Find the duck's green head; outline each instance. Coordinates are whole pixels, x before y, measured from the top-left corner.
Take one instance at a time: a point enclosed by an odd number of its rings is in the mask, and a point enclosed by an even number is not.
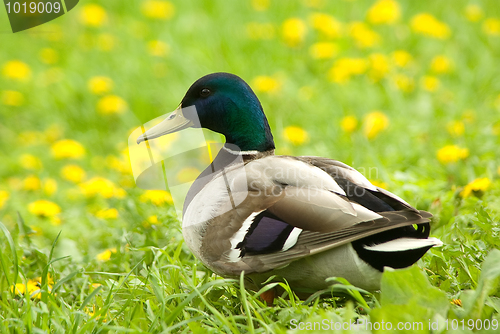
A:
[[[203,127],[222,134],[226,137],[226,142],[235,145],[242,151],[265,151],[274,149],[274,144],[269,125],[258,98],[247,83],[237,76],[229,73],[213,73],[200,78],[189,88],[178,109],[168,116],[166,120],[149,130],[138,138],[138,142],[181,130],[188,127]]]

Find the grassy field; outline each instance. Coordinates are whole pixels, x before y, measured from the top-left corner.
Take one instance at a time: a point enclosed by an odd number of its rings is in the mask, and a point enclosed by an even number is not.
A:
[[[182,332],[203,333],[262,332],[283,333],[298,328],[310,333],[316,321],[338,333],[392,332],[399,323],[421,322],[423,326],[405,330],[409,333],[491,333],[500,319],[500,186],[500,8],[496,1],[334,1],[318,0],[290,1],[178,1],[147,0],[141,1],[81,1],[74,10],[47,24],[12,35],[5,10],[0,10],[0,265],[0,328],[2,333],[111,333]],[[142,190],[135,186],[127,150],[128,135],[138,126],[176,108],[190,84],[203,75],[220,71],[235,73],[250,83],[260,98],[274,133],[278,154],[317,155],[341,160],[364,172],[369,179],[406,199],[410,204],[434,214],[431,234],[445,242],[443,247],[432,249],[412,268],[384,273],[381,292],[368,294],[345,283],[332,286],[329,298],[300,300],[291,294],[268,308],[253,291],[245,290],[237,281],[220,278],[202,266],[183,243],[180,224],[168,192]],[[371,322],[374,330],[334,327],[334,323]]]

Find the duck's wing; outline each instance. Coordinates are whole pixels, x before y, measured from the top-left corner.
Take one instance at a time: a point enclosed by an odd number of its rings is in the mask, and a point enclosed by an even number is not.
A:
[[[327,173],[347,192],[351,195],[352,200],[357,199],[374,205],[374,210],[379,211],[386,211],[387,205],[391,208],[390,211],[395,210],[415,210],[411,205],[396,195],[382,188],[374,186],[365,176],[355,169],[339,161],[321,157],[304,156],[302,157],[297,157],[297,159],[308,163],[319,168]],[[433,217],[429,212],[421,212],[428,218]],[[372,201],[372,195],[381,201]],[[360,193],[367,197],[359,196],[355,196]],[[366,189],[366,193],[361,190]]]
[[[429,213],[415,209],[405,202],[389,192],[373,186],[362,174],[340,162],[323,158],[304,157],[271,156],[248,163],[244,169],[229,177],[232,189],[236,189],[243,184],[248,188],[248,195],[243,203],[233,210],[214,218],[205,232],[204,243],[205,253],[210,254],[210,266],[220,273],[228,275],[238,275],[243,269],[247,273],[262,272],[281,267],[297,259],[322,252],[345,244],[387,231],[407,226],[405,237],[427,238],[429,231]],[[415,229],[410,225],[421,225]]]

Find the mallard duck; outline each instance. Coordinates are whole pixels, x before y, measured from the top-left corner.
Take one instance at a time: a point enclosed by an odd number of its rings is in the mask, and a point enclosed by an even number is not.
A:
[[[202,263],[216,273],[225,277],[238,277],[243,271],[247,280],[257,288],[270,277],[284,278],[293,290],[309,293],[326,288],[332,283],[325,280],[330,277],[343,277],[356,286],[371,291],[379,289],[383,267],[402,268],[412,265],[432,247],[442,245],[441,241],[429,236],[431,213],[417,209],[390,192],[372,184],[360,173],[344,163],[326,158],[310,156],[279,156],[274,154],[275,146],[269,124],[259,100],[249,85],[238,76],[227,73],[213,73],[200,78],[188,90],[179,107],[161,123],[149,129],[137,139],[137,144],[190,127],[210,129],[225,136],[226,142],[214,160],[193,183],[187,194],[183,209],[182,230],[186,244]]]

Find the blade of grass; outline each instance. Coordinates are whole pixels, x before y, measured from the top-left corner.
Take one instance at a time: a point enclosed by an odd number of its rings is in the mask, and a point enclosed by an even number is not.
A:
[[[241,300],[245,313],[246,313],[248,328],[249,333],[253,334],[255,330],[253,324],[253,322],[250,310],[246,296],[247,296],[247,293],[245,289],[244,278],[244,271],[242,271],[240,275],[240,290]]]
[[[0,260],[2,265],[2,269],[3,271],[9,287],[16,283],[17,281],[19,270],[16,249],[15,245],[10,233],[3,223],[0,222],[0,228],[5,236],[11,252],[12,254],[12,259],[14,272],[14,276],[12,280],[13,281],[9,280],[9,275],[7,270],[5,261],[2,250],[1,250],[4,247],[0,247]],[[12,299],[15,295],[15,289],[12,289]]]

